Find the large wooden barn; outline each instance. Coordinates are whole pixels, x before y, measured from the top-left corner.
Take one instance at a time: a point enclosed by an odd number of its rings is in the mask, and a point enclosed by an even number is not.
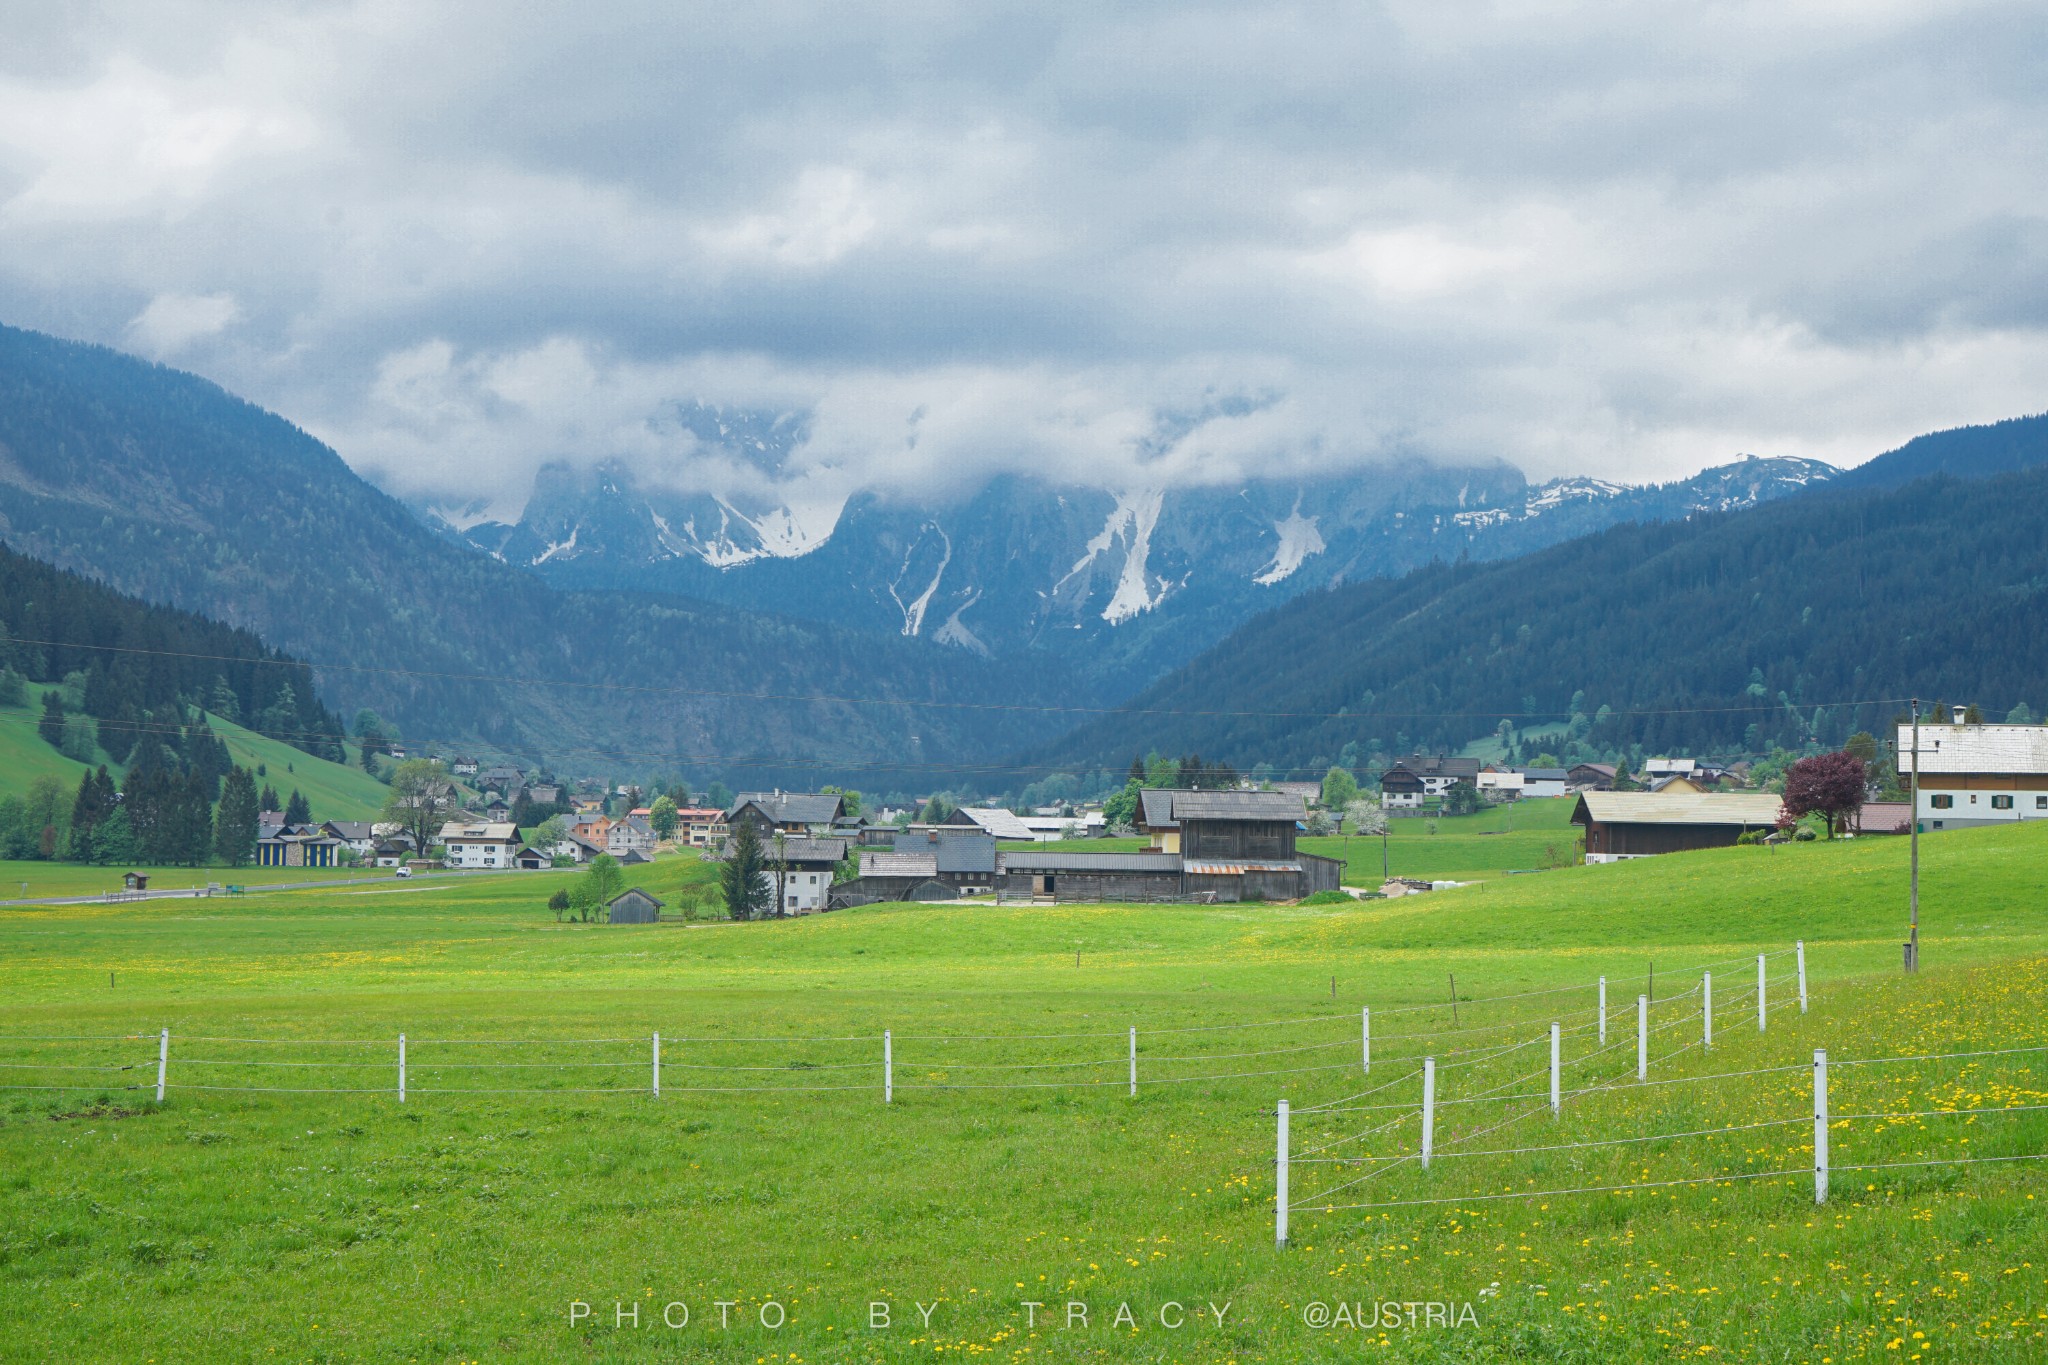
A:
[[[1773,829],[1780,814],[1781,798],[1773,794],[1697,794],[1588,791],[1580,794],[1571,819],[1585,830],[1585,862],[1592,864],[1698,849],[1733,845],[1745,831]]]

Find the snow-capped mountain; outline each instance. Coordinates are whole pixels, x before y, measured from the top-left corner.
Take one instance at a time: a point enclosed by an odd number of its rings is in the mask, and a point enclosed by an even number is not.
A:
[[[1829,478],[1833,467],[1809,460],[1748,458],[1673,484],[1637,488],[1581,477],[1532,486],[1511,466],[1389,465],[1312,480],[1254,480],[1239,486],[1096,489],[1003,475],[967,496],[916,501],[878,492],[857,494],[840,505],[805,506],[663,490],[617,461],[579,472],[557,465],[544,470],[518,523],[437,521],[447,532],[564,585],[661,590],[950,644],[989,657],[1043,649],[1071,657],[1109,696],[1190,658],[1251,615],[1301,593],[1343,581],[1399,573],[1437,558],[1504,558],[1626,520],[1670,518],[1752,505]],[[771,471],[795,429],[789,423],[726,421]]]

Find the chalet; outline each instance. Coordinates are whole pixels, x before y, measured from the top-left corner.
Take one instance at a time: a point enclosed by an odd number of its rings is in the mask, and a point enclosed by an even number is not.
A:
[[[1896,751],[1901,781],[1907,782],[1917,764],[1919,772],[1918,808],[1913,815],[1925,830],[1958,828],[2023,820],[2048,819],[2048,726],[2005,724],[1962,724],[1960,707],[1954,724],[1921,724],[1916,758],[1912,725],[1899,726]]]
[[[1617,773],[1616,765],[1595,763],[1580,763],[1567,770],[1567,786],[1571,791],[1606,791],[1612,789]]]
[[[327,868],[338,866],[342,841],[323,833],[313,825],[281,825],[260,827],[256,850],[256,865],[264,867],[293,867]]]
[[[1531,799],[1561,797],[1567,794],[1570,778],[1566,770],[1559,768],[1527,768],[1522,771],[1522,796]]]
[[[1429,756],[1417,754],[1397,762],[1383,775],[1381,784],[1383,808],[1395,813],[1418,810],[1460,781],[1476,786],[1481,769],[1479,759],[1443,755]]]
[[[1430,794],[1428,786],[1420,775],[1397,763],[1382,775],[1380,789],[1382,807],[1390,813],[1400,813],[1420,811]]]
[[[570,833],[557,843],[552,851],[555,856],[571,858],[577,864],[587,863],[596,856],[606,853],[606,845]]]
[[[789,793],[775,792],[742,793],[724,818],[729,828],[741,823],[750,824],[764,841],[777,831],[787,834],[829,837],[833,826],[845,817],[844,802],[840,795],[828,793]]]
[[[1154,838],[1154,849],[1136,854],[1014,850],[998,854],[999,887],[1008,893],[1072,900],[1134,900],[1197,897],[1216,900],[1295,899],[1339,885],[1343,865],[1338,860],[1302,853],[1295,843],[1307,810],[1301,796],[1272,791],[1157,790],[1141,792],[1141,818]]]
[[[444,849],[444,862],[451,868],[510,868],[521,846],[517,827],[509,823],[487,821],[478,823],[449,823],[443,826],[438,839]]]
[[[847,840],[784,835],[780,841],[763,840],[764,864],[762,880],[777,903],[776,913],[783,915],[808,913],[828,908],[834,876],[849,847]]]
[[[615,924],[642,924],[658,922],[664,902],[641,888],[630,888],[608,902],[608,922]]]
[[[655,847],[656,839],[651,824],[645,815],[634,814],[612,824],[607,834],[606,848],[615,857],[621,857],[630,852],[648,853]]]
[[[483,814],[486,820],[495,823],[502,823],[509,821],[512,807],[502,798],[494,798],[483,807]]]
[[[1746,831],[1774,829],[1783,805],[1778,796],[1769,794],[1695,794],[1588,792],[1580,794],[1571,819],[1584,829],[1586,863],[1605,863],[1666,853],[1733,845]]]
[[[336,839],[355,853],[360,860],[368,861],[373,857],[378,837],[375,824],[368,822],[343,821],[326,821],[319,828],[322,834]]]
[[[479,765],[474,758],[459,756],[453,759],[449,765],[451,774],[460,777],[475,777],[479,771]]]
[[[414,852],[411,840],[385,837],[378,839],[373,846],[370,860],[377,868],[395,868],[405,865]]]

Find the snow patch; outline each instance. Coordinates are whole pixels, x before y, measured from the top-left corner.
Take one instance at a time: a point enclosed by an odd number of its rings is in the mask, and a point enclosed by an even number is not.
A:
[[[941,561],[930,582],[919,596],[906,605],[897,593],[895,582],[889,586],[890,595],[904,615],[903,636],[915,636],[919,634],[931,600],[937,589],[950,562],[951,548],[950,539],[936,523],[927,523],[927,528],[940,534],[944,548]],[[906,554],[904,564],[898,575],[899,582],[902,573],[908,569],[910,556],[915,550],[915,544]]]
[[[1128,551],[1112,598],[1101,614],[1106,623],[1116,625],[1158,605],[1166,596],[1165,584],[1154,596],[1147,578],[1147,563],[1150,537],[1156,526],[1163,504],[1163,490],[1121,499],[1104,533],[1109,536],[1128,527]]]
[[[570,536],[566,541],[551,542],[545,551],[531,562],[535,565],[545,563],[559,555],[566,557],[574,552],[577,542],[577,537],[581,526],[572,529]]]
[[[961,620],[962,614],[977,603],[982,593],[977,589],[972,591],[966,601],[957,606],[933,636],[935,641],[965,648],[984,657],[991,657],[991,651]]]
[[[1280,582],[1292,575],[1310,555],[1320,553],[1327,547],[1318,529],[1318,518],[1301,516],[1299,498],[1287,518],[1274,524],[1279,541],[1273,562],[1252,581],[1266,587]]]

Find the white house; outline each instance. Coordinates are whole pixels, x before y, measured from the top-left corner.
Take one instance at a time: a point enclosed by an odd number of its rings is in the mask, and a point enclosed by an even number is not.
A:
[[[443,826],[439,839],[445,850],[444,859],[448,866],[456,868],[511,868],[521,847],[518,829],[514,824],[490,822],[465,824],[452,822]]]
[[[780,904],[775,912],[784,915],[806,914],[828,909],[834,873],[849,847],[849,840],[786,835],[777,840],[763,841],[763,853],[767,866],[761,874],[762,883],[772,902],[780,890]]]
[[[1919,796],[1915,817],[1926,831],[2034,819],[2048,819],[2048,726],[1997,724],[1923,724],[1919,728]],[[1911,724],[1898,726],[1896,754],[1902,782],[1907,781],[1916,765]]]
[[[1529,768],[1522,771],[1522,796],[1530,798],[1561,797],[1567,794],[1570,776],[1564,768]]]
[[[607,851],[615,857],[621,857],[631,851],[650,855],[657,841],[651,825],[644,816],[633,815],[613,823],[606,833]]]
[[[1524,794],[1525,778],[1522,772],[1510,769],[1497,769],[1489,767],[1480,771],[1475,778],[1475,786],[1482,795],[1491,794],[1506,799],[1518,799]]]

